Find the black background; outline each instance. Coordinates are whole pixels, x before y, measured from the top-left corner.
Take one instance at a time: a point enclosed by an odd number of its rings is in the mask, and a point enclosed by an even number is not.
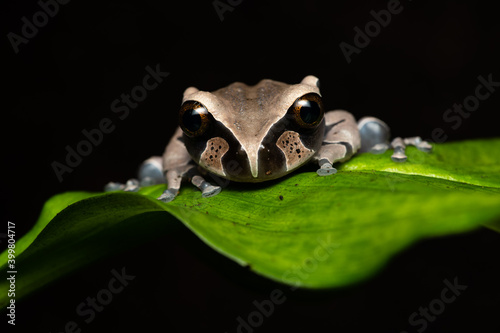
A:
[[[138,164],[149,156],[161,154],[176,125],[176,115],[184,88],[193,85],[209,92],[238,80],[252,85],[265,77],[294,84],[310,73],[319,77],[326,109],[345,108],[359,117],[372,114],[388,122],[395,136],[419,135],[431,139],[434,128],[443,128],[448,141],[498,136],[499,91],[493,94],[456,129],[442,119],[445,111],[474,93],[480,75],[500,81],[498,67],[500,22],[494,9],[484,2],[401,0],[402,11],[348,63],[338,45],[343,41],[353,45],[355,25],[362,28],[373,19],[369,11],[386,9],[388,1],[243,1],[220,19],[210,1],[147,1],[70,2],[60,6],[58,13],[15,53],[6,35],[10,32],[20,34],[23,15],[29,18],[41,8],[35,1],[20,1],[1,4],[2,42],[2,113],[8,115],[2,122],[2,222],[15,221],[19,238],[35,222],[44,202],[52,195],[71,190],[100,191],[109,180],[123,181],[135,175]],[[255,332],[299,331],[346,332],[417,332],[408,322],[408,316],[440,295],[444,279],[457,280],[469,288],[430,325],[425,332],[499,331],[498,313],[500,300],[498,258],[500,248],[499,235],[485,228],[468,234],[423,241],[395,257],[376,278],[344,289],[322,292],[296,291],[258,276],[214,252],[180,225],[174,232],[93,265],[60,280],[17,304],[18,331],[62,332],[67,321],[76,320],[83,332],[117,331],[216,332],[236,332],[238,315],[245,318],[255,309],[252,301],[268,299],[271,289],[284,289],[287,299]],[[66,145],[73,147],[84,138],[81,131],[96,128],[102,118],[110,118],[117,127],[60,183],[50,165],[54,161],[64,162]],[[77,305],[108,285],[113,267],[137,277],[88,325],[74,312]],[[109,108],[113,101],[142,83],[146,66],[155,67],[171,74],[122,120]]]

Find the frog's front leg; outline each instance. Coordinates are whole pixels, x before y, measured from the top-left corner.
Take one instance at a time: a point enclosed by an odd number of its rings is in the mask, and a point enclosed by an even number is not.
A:
[[[168,187],[158,199],[164,202],[172,201],[177,195],[181,186],[183,180],[189,179],[191,183],[201,190],[203,197],[208,197],[216,195],[221,191],[221,187],[212,185],[203,178],[198,171],[198,167],[194,162],[186,149],[182,140],[182,130],[178,128],[166,148],[163,156],[153,156],[142,163],[139,169],[138,175],[138,179],[131,179],[125,184],[111,182],[106,185],[105,191],[110,191],[121,190],[134,192],[139,190],[140,187],[158,184],[167,183]]]
[[[168,187],[158,199],[164,202],[172,201],[176,196],[181,186],[182,180],[186,179],[190,179],[192,184],[201,190],[203,197],[210,197],[216,195],[221,191],[221,187],[212,185],[203,178],[198,171],[198,168],[192,159],[187,150],[182,139],[183,134],[182,130],[178,128],[166,148],[162,160],[162,170],[167,182]]]
[[[405,138],[397,137],[389,143],[390,137],[390,130],[387,124],[378,118],[372,117],[364,117],[358,121],[358,126],[361,138],[361,145],[360,152],[370,152],[376,154],[384,153],[387,149],[392,148],[394,151],[391,158],[394,162],[404,162],[408,159],[405,153],[406,146],[412,145],[424,152],[429,152],[432,150],[432,146],[427,142],[418,137],[413,137]]]
[[[357,152],[361,145],[361,139],[356,120],[351,113],[343,110],[328,111],[325,115],[325,132],[322,146],[316,155],[316,159],[320,167],[317,171],[317,175],[324,176],[333,174],[337,171],[332,165],[337,162],[342,162],[348,160]]]

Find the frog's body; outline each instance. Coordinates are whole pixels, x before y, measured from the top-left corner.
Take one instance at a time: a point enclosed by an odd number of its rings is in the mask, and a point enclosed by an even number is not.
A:
[[[157,156],[144,161],[139,172],[139,180],[130,180],[126,185],[111,183],[107,185],[107,190],[124,189],[132,192],[144,185],[168,182],[168,188],[158,199],[167,202],[173,200],[177,194],[183,179],[188,179],[202,191],[203,196],[212,196],[220,192],[221,188],[205,181],[201,175],[208,172],[233,181],[246,182],[261,182],[281,177],[312,161],[318,162],[318,175],[324,176],[336,173],[333,163],[346,161],[359,151],[383,152],[390,147],[394,148],[393,161],[405,162],[404,145],[412,144],[424,151],[430,151],[430,145],[418,137],[406,139],[396,138],[389,144],[390,128],[378,118],[366,117],[357,122],[350,112],[339,110],[324,112],[320,95],[318,78],[308,75],[299,84],[291,85],[271,80],[263,80],[253,87],[237,82],[211,93],[191,87],[185,90],[179,117],[180,126],[168,144],[162,157]]]

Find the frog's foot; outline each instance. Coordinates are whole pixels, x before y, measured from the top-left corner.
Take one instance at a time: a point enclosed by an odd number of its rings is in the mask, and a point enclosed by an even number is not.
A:
[[[390,148],[390,145],[386,143],[379,143],[370,148],[369,152],[373,154],[382,154]]]
[[[142,163],[139,172],[139,179],[130,179],[124,184],[112,182],[108,183],[105,187],[105,191],[119,191],[136,192],[142,187],[168,182],[168,187],[157,199],[163,202],[169,202],[175,199],[179,192],[183,180],[190,179],[192,184],[202,191],[202,197],[210,197],[218,194],[221,190],[221,186],[215,186],[204,180],[199,173],[196,166],[191,163],[186,164],[180,163],[174,166],[170,169],[166,171],[165,176],[163,176],[163,165],[161,157],[157,156],[153,156]]]
[[[369,152],[375,154],[381,154],[392,148],[394,151],[391,158],[394,162],[404,162],[408,159],[405,153],[406,146],[412,145],[425,152],[429,152],[432,150],[432,146],[427,142],[418,137],[412,137],[406,138],[396,137],[389,145],[390,130],[387,124],[378,118],[370,117],[364,117],[357,123],[361,138],[361,147],[360,152]]]
[[[408,147],[408,145],[412,145],[414,146],[421,151],[426,152],[428,153],[432,151],[432,145],[431,145],[426,141],[423,140],[418,136],[414,137],[406,138],[405,137],[404,142]]]
[[[406,153],[405,155],[406,146],[411,145],[415,146],[421,151],[428,153],[432,151],[432,146],[428,142],[424,141],[419,137],[412,137],[403,139],[400,137],[396,137],[391,143],[391,147],[393,148],[394,152],[391,158],[394,162],[406,162],[407,158]]]
[[[137,192],[140,188],[141,183],[136,179],[130,179],[124,184],[116,182],[109,182],[109,183],[105,185],[104,190],[106,192],[116,191]]]
[[[337,171],[327,159],[322,159],[318,161],[320,168],[316,171],[319,176],[326,176],[331,175],[336,173]]]
[[[139,169],[138,179],[133,178],[128,180],[125,184],[114,182],[110,182],[104,186],[104,192],[117,191],[136,192],[142,187],[158,184],[164,183],[165,181],[162,170],[161,157],[157,156],[153,156],[142,163]]]
[[[167,181],[168,187],[157,199],[161,201],[166,203],[174,200],[178,193],[181,186],[181,182],[187,173],[194,168],[192,165],[185,165],[187,166],[182,166],[171,169],[167,171],[165,176]]]
[[[216,195],[220,193],[222,189],[220,186],[215,186],[206,181],[204,178],[198,175],[193,176],[193,177],[191,181],[193,185],[194,185],[202,191],[202,197],[211,197]]]
[[[125,187],[123,190],[127,192],[137,192],[140,188],[140,184],[139,180],[135,179],[130,179],[126,182]]]
[[[198,172],[196,167],[192,164],[172,169],[167,171],[166,176],[168,185],[168,189],[164,191],[162,195],[157,199],[164,202],[169,202],[175,199],[178,193],[181,186],[182,180],[185,178],[190,178],[192,184],[198,188],[202,193],[202,197],[209,197],[214,196],[221,192],[221,187],[213,185],[206,181]]]
[[[116,182],[110,182],[105,185],[104,190],[105,192],[118,191],[122,190],[125,188],[125,184],[120,183]]]
[[[179,191],[177,190],[179,189],[170,188],[166,190],[156,199],[158,200],[166,203],[172,201],[177,195]]]

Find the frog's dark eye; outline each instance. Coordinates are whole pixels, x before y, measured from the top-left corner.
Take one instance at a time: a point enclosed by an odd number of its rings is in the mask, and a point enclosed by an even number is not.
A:
[[[314,93],[309,93],[297,99],[291,107],[289,108],[288,113],[291,114],[298,125],[304,128],[313,128],[317,126],[322,120],[324,116],[323,104],[320,96]]]
[[[191,137],[197,137],[202,135],[208,130],[209,126],[212,121],[212,117],[209,113],[206,107],[202,104],[198,102],[194,101],[187,101],[182,104],[179,114],[179,122],[180,126],[185,134]]]

